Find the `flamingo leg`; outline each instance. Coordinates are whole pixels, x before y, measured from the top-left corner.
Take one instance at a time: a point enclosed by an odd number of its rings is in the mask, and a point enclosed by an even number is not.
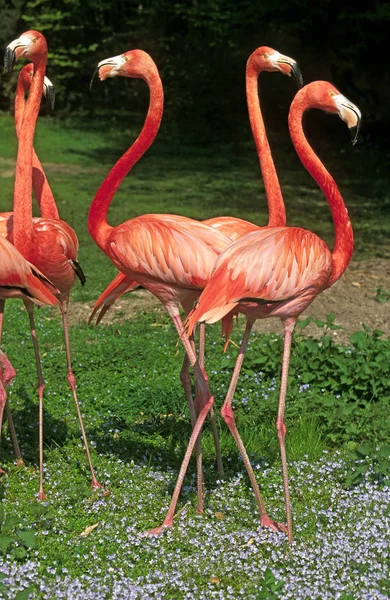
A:
[[[185,330],[179,314],[173,309],[166,307],[171,317],[181,339],[190,363],[194,370],[195,380],[198,386],[198,393],[197,400],[199,412],[197,420],[192,432],[182,464],[179,473],[177,481],[167,513],[161,526],[148,531],[147,535],[159,535],[165,528],[173,526],[173,519],[177,503],[181,489],[188,466],[195,444],[203,425],[205,419],[214,401],[213,397],[210,393],[207,382],[204,376]]]
[[[20,448],[18,442],[11,412],[9,405],[8,399],[6,399],[5,408],[10,434],[14,450],[15,456],[17,460],[16,464],[19,466],[23,465],[23,460],[21,454]],[[3,322],[4,317],[5,301],[4,299],[0,299],[0,345],[2,340]]]
[[[287,521],[288,540],[291,545],[293,536],[292,527],[292,521],[289,489],[288,480],[288,470],[286,457],[285,444],[286,427],[284,422],[285,402],[288,378],[288,374],[291,346],[292,336],[296,321],[296,318],[289,318],[284,321],[284,344],[280,393],[278,412],[276,423],[277,432],[280,448],[282,466],[283,480],[283,484],[285,500]]]
[[[1,438],[2,428],[3,414],[7,399],[6,390],[7,385],[12,381],[15,375],[15,372],[8,358],[5,353],[0,350],[0,376],[1,374],[0,383],[0,440]]]
[[[287,531],[285,525],[273,521],[267,514],[263,499],[245,447],[237,429],[235,421],[234,412],[232,408],[232,403],[239,376],[244,359],[247,345],[254,321],[247,320],[247,322],[236,363],[225,400],[221,410],[221,414],[227,425],[236,443],[245,466],[256,498],[260,514],[260,522],[262,526],[269,527],[275,531]]]
[[[180,377],[187,400],[190,416],[192,428],[194,428],[196,423],[197,417],[192,396],[192,389],[189,368],[190,363],[187,354],[185,354],[182,369],[180,373]],[[199,513],[203,513],[203,482],[202,465],[201,442],[201,437],[198,436],[195,446],[196,457],[197,479],[198,504],[197,511]]]
[[[68,376],[67,375],[68,381],[71,388],[76,407],[79,422],[84,445],[91,474],[91,486],[95,488],[101,488],[102,486],[98,481],[95,474],[91,458],[83,421],[76,391],[76,379],[71,366],[71,358],[69,338],[66,310],[65,306],[62,306],[61,310],[62,314],[62,318],[64,335],[66,353]]]
[[[217,427],[216,419],[213,406],[210,410],[209,416],[212,432],[216,454],[217,467],[219,476],[222,480],[224,477],[224,472],[221,453],[219,438]],[[199,323],[199,365],[203,372],[207,381],[207,375],[205,369],[205,323]]]
[[[39,348],[38,343],[35,325],[34,314],[34,306],[32,302],[25,300],[24,303],[29,316],[31,333],[34,349],[38,380],[37,388],[39,400],[39,471],[40,479],[38,497],[39,500],[46,500],[46,495],[43,488],[43,400],[44,388],[45,386],[42,371]]]

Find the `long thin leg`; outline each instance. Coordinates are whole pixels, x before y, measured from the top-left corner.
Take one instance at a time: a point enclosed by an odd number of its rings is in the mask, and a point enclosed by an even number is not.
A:
[[[7,399],[6,388],[9,383],[11,383],[16,374],[8,358],[5,353],[0,350],[0,373],[1,377],[0,384],[0,438],[1,440],[2,426],[4,408],[6,404]]]
[[[95,474],[91,458],[82,416],[76,392],[76,379],[72,369],[71,362],[70,346],[66,312],[66,308],[61,308],[66,353],[68,376],[67,376],[69,384],[71,388],[76,407],[79,422],[83,440],[84,446],[86,452],[91,474],[91,485],[98,488],[102,487],[98,481]]]
[[[286,531],[286,527],[270,519],[267,514],[264,502],[254,473],[246,450],[236,426],[234,414],[232,407],[232,402],[243,362],[248,341],[253,325],[254,321],[247,321],[245,330],[231,380],[225,400],[221,410],[221,414],[227,425],[237,445],[247,471],[256,499],[259,508],[261,525],[269,527],[273,530]]]
[[[189,368],[190,363],[187,354],[185,354],[182,369],[180,375],[181,382],[186,396],[191,420],[192,430],[195,426],[197,417],[192,396],[192,389]],[[198,504],[197,511],[199,513],[203,512],[203,483],[202,464],[201,441],[201,437],[198,436],[195,446],[196,457],[197,479]]]
[[[9,405],[8,398],[5,405],[5,411],[8,423],[9,430],[16,460],[16,465],[21,467],[24,463],[16,434],[15,428]]]
[[[28,300],[24,301],[29,316],[31,333],[34,349],[36,364],[38,379],[38,384],[37,388],[39,400],[39,465],[40,481],[39,486],[38,499],[43,500],[47,498],[43,488],[43,400],[44,388],[45,386],[42,371],[39,349],[36,332],[34,317],[33,310],[34,312],[34,305]]]
[[[217,426],[216,419],[213,406],[210,410],[209,416],[212,432],[216,454],[217,467],[219,476],[222,480],[224,477],[224,472],[221,453],[218,431]],[[205,369],[205,323],[199,323],[199,363],[207,381],[207,377]]]
[[[292,521],[290,501],[290,496],[288,482],[288,470],[286,457],[285,444],[286,427],[284,421],[285,401],[288,378],[288,374],[291,346],[292,336],[296,321],[295,317],[284,320],[284,344],[281,383],[278,412],[276,423],[277,432],[280,448],[282,466],[284,494],[285,498],[287,522],[288,538],[289,543],[291,544],[293,535],[292,528]]]
[[[17,460],[17,465],[19,466],[23,464],[23,460],[21,455],[20,448],[18,442],[11,412],[9,407],[9,403],[7,398],[5,405],[5,410],[8,422],[9,429],[14,450],[15,455]],[[4,299],[0,299],[0,345],[2,340],[3,322],[4,317],[5,301]]]
[[[177,482],[174,490],[169,508],[164,520],[161,526],[146,532],[149,534],[159,534],[164,528],[173,526],[173,518],[186,471],[197,439],[203,425],[205,419],[214,401],[210,393],[207,382],[200,367],[193,349],[184,328],[179,314],[172,309],[168,310],[181,339],[190,363],[194,370],[194,374],[198,389],[198,394],[196,398],[198,405],[194,407],[199,413],[197,421],[191,435],[190,439],[179,473]]]

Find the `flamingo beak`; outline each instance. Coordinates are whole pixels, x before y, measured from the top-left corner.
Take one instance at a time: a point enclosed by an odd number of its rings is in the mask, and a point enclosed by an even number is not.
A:
[[[55,99],[55,92],[54,87],[50,80],[45,76],[44,81],[43,93],[44,93],[49,111],[49,112],[53,112],[54,111]]]
[[[89,87],[90,92],[92,92],[93,83],[97,73],[98,73],[99,69],[99,64],[95,69],[92,76]]]
[[[25,50],[29,45],[32,41],[26,36],[22,36],[15,40],[8,45],[5,51],[4,58],[4,73],[8,76],[12,70],[16,60],[23,54],[23,49]]]
[[[352,145],[354,145],[357,143],[360,127],[361,121],[359,118],[357,125],[355,126],[350,127],[349,130],[350,132]]]
[[[303,87],[303,77],[297,62],[295,62],[291,64],[291,77],[296,81],[298,88],[299,89]]]
[[[269,59],[273,64],[276,68],[286,75],[293,78],[296,82],[299,89],[303,86],[303,78],[297,62],[293,59],[285,55],[280,54],[279,52],[275,51],[273,54],[269,55]]]
[[[4,58],[4,71],[5,75],[9,75],[11,73],[16,60],[15,50],[14,50],[9,47],[7,47],[5,51]]]
[[[92,85],[95,77],[98,72],[99,78],[102,81],[109,77],[115,77],[118,73],[119,69],[126,63],[128,59],[122,55],[117,55],[117,56],[110,58],[105,59],[98,64],[93,74],[90,85],[90,90],[92,89]]]
[[[358,138],[361,122],[361,113],[358,107],[351,102],[344,96],[341,94],[337,94],[332,97],[335,103],[340,117],[347,125],[350,131],[352,145],[356,144]]]

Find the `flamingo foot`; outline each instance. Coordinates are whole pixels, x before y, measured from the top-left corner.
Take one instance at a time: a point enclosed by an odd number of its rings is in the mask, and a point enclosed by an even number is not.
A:
[[[6,473],[7,472],[0,467],[0,475],[2,475]]]
[[[287,527],[286,525],[277,522],[273,520],[267,515],[263,515],[260,520],[260,523],[262,527],[267,527],[271,529],[272,531],[276,531],[286,533],[288,532]]]
[[[43,490],[40,490],[37,497],[39,501],[43,501],[47,500],[47,496]]]
[[[15,465],[18,467],[23,467],[25,466],[24,462],[22,458],[20,458],[16,461]]]
[[[102,489],[103,487],[98,481],[95,477],[92,479],[91,486],[93,488],[98,488]]]
[[[143,533],[143,535],[148,536],[157,535],[161,535],[165,529],[172,527],[172,522],[171,524],[167,523],[163,523],[161,526],[154,528]]]

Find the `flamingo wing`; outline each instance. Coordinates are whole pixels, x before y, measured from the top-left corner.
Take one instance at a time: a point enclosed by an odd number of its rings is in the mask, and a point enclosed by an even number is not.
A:
[[[109,237],[108,244],[108,253],[116,267],[137,279],[139,275],[141,284],[144,277],[162,281],[171,285],[189,289],[203,289],[211,274],[213,266],[221,248],[228,246],[229,240],[214,230],[195,221],[190,227],[177,222],[167,221],[149,216],[133,219],[115,228]]]
[[[104,315],[115,302],[123,295],[140,287],[138,283],[125,275],[125,274],[120,271],[103,292],[95,303],[93,310],[89,318],[89,322],[90,324],[96,314],[100,310],[97,319],[96,324],[99,324]]]
[[[59,305],[59,300],[53,295],[59,292],[43,274],[26,260],[21,254],[11,243],[0,237],[0,297],[4,299],[11,297],[28,297],[34,302],[44,305]]]
[[[198,320],[212,323],[223,317],[240,302],[255,302],[261,305],[289,300],[305,292],[308,288],[321,290],[326,286],[332,267],[331,253],[325,243],[317,236],[309,231],[293,227],[282,227],[278,228],[265,228],[247,235],[231,244],[216,262],[214,270],[209,282],[199,299],[199,303],[189,320],[189,333]]]

